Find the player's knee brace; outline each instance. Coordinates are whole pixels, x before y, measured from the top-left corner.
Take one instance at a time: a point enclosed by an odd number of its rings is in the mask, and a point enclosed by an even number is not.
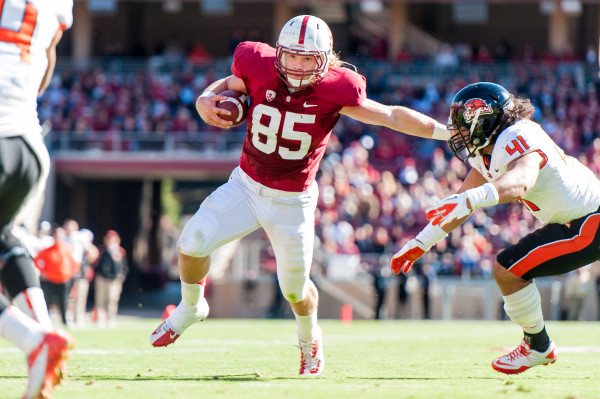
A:
[[[0,255],[3,261],[3,267],[0,273],[0,279],[6,292],[11,299],[28,288],[33,287],[40,287],[39,278],[36,272],[32,257],[27,249],[23,247],[19,240],[11,234],[4,233],[0,237]]]
[[[208,256],[213,252],[214,248],[218,243],[212,242],[217,229],[217,222],[212,214],[205,212],[198,212],[185,226],[177,243],[178,251],[185,255],[196,257],[204,257]]]
[[[286,300],[292,303],[296,303],[301,301],[305,299],[307,295],[308,291],[308,278],[303,274],[279,273],[279,284],[283,295]]]

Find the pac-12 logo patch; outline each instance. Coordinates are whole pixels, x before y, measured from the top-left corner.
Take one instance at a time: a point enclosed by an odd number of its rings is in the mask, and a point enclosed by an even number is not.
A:
[[[491,114],[493,113],[492,107],[483,100],[479,98],[474,98],[467,101],[464,106],[465,108],[463,115],[465,122],[468,123],[472,121],[476,114],[480,108],[480,115]]]
[[[275,92],[271,90],[267,90],[266,93],[266,97],[267,101],[271,102],[272,101],[275,99],[276,94]]]

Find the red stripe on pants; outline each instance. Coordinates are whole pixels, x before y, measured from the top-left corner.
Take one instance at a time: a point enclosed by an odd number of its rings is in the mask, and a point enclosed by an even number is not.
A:
[[[588,246],[594,239],[600,223],[600,214],[594,214],[587,218],[580,228],[580,234],[568,239],[555,242],[544,245],[533,250],[523,258],[509,268],[512,273],[520,277],[534,268],[539,265],[550,260],[566,254],[577,252]]]

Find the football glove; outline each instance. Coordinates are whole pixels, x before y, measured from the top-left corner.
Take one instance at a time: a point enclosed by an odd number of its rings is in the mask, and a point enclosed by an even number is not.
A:
[[[426,249],[421,248],[420,243],[416,239],[412,239],[407,243],[405,244],[401,250],[394,255],[391,261],[391,269],[395,274],[399,274],[401,271],[406,274],[410,269],[416,260],[420,258],[426,251]]]
[[[452,222],[470,215],[472,211],[467,204],[468,195],[466,191],[461,194],[454,194],[439,201],[434,205],[426,209],[426,218],[434,225],[439,225],[443,227]]]
[[[467,190],[460,194],[455,194],[443,199],[434,205],[426,209],[426,217],[434,225],[439,225],[443,227],[456,220],[459,220],[470,215],[475,208],[495,205],[499,203],[499,195],[494,185],[489,182],[481,186]]]
[[[441,227],[428,224],[416,237],[404,245],[402,249],[393,256],[390,267],[397,274],[401,272],[408,273],[414,262],[418,259],[435,244],[445,238],[447,234]]]

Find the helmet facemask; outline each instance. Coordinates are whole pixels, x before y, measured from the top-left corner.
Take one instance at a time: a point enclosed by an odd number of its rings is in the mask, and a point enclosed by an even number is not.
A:
[[[327,54],[318,53],[295,50],[278,45],[277,48],[277,52],[276,69],[285,77],[284,82],[290,87],[296,89],[301,89],[316,83],[322,79],[327,71],[328,67],[328,58]],[[309,70],[300,70],[287,67],[285,63],[286,54],[292,54],[300,57],[309,56],[313,57],[315,59],[316,65],[315,69]]]
[[[456,134],[452,135],[448,143],[454,155],[463,162],[475,155],[475,153],[488,145],[494,135],[485,136],[487,135],[483,132],[488,130],[488,127],[494,123],[496,117],[485,119],[480,117],[482,110],[477,109],[471,122],[457,122],[450,120],[451,123],[446,127],[451,131],[457,130]]]

